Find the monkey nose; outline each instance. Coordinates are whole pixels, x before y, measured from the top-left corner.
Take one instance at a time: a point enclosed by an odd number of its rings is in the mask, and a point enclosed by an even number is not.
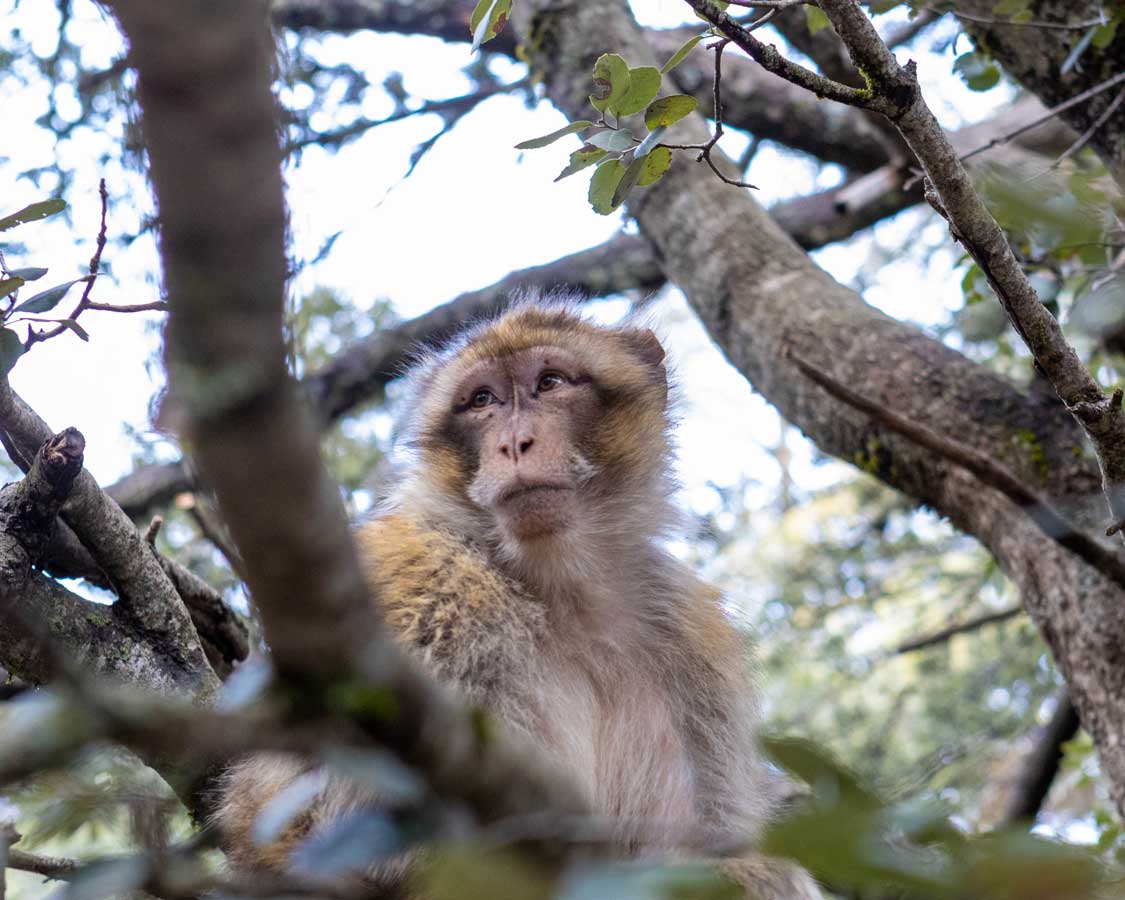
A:
[[[535,442],[533,437],[529,436],[514,436],[510,439],[500,444],[498,449],[503,457],[517,461],[523,456],[527,454]]]

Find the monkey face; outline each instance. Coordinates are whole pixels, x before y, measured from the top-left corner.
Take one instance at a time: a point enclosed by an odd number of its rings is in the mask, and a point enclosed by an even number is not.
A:
[[[583,438],[600,418],[602,404],[592,378],[576,355],[556,346],[534,346],[500,358],[479,360],[466,371],[453,397],[452,420],[458,439],[477,464],[466,494],[475,504],[491,512],[503,531],[520,542],[546,537],[573,526],[581,517],[583,487],[594,477],[595,469],[583,449]]]
[[[599,535],[651,532],[662,527],[663,517],[648,512],[661,506],[669,488],[668,383],[663,350],[651,331],[627,326],[605,327],[586,321],[577,310],[564,303],[525,303],[464,335],[448,349],[425,360],[412,375],[418,402],[412,411],[411,444],[420,451],[415,483],[444,496],[449,513],[467,506],[478,525],[508,549],[547,549],[550,538],[579,535],[596,541]]]

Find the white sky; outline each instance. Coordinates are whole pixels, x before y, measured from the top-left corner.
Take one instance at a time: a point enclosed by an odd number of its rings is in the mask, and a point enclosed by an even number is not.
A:
[[[563,143],[520,155],[514,143],[558,128],[564,119],[545,102],[533,111],[513,96],[486,101],[430,152],[409,180],[397,186],[414,146],[438,128],[432,116],[381,127],[334,154],[310,147],[287,173],[296,257],[309,258],[331,233],[343,231],[326,260],[304,270],[293,287],[298,295],[319,284],[333,287],[362,306],[387,296],[402,317],[414,316],[464,290],[489,284],[511,271],[597,244],[620,228],[623,216],[600,217],[589,211],[583,177],[552,183],[571,148]],[[13,370],[11,383],[56,429],[73,424],[88,437],[87,465],[100,481],[109,482],[129,469],[132,446],[124,425],[145,430],[154,380],[144,366],[158,344],[151,317],[88,313],[81,320],[93,339],[86,345],[70,334],[34,348]],[[684,474],[692,506],[704,508],[714,500],[704,483],[731,484],[748,475],[764,480],[767,497],[777,477],[776,465],[761,448],[778,441],[777,416],[715,352],[674,291],[658,304],[685,399],[680,432]],[[69,195],[73,224],[56,219],[21,227],[4,235],[27,244],[27,254],[7,253],[8,267],[51,266],[43,286],[83,275],[98,224],[97,178],[104,174],[110,186],[110,234],[132,231],[149,205],[142,180],[121,166],[118,139],[85,132],[62,151],[78,168],[78,179]],[[400,70],[410,93],[435,99],[462,93],[469,85],[459,70],[470,62],[468,46],[414,38],[360,34],[322,39],[322,60],[362,62],[372,84]],[[918,248],[874,271],[866,299],[895,316],[929,324],[942,321],[960,300],[954,248],[948,248],[923,269]],[[11,80],[0,79],[5,140],[0,147],[0,214],[51,195],[15,173],[50,162],[58,151],[50,135],[32,123],[46,108],[46,88],[16,91]],[[126,250],[106,250],[111,275],[99,279],[95,299],[132,304],[157,299],[157,261],[151,240],[143,237]],[[955,109],[980,119],[1008,96],[1003,88],[983,95],[970,92],[950,73],[953,53],[916,53],[930,101],[949,126],[960,125]],[[751,169],[762,203],[813,189],[816,169],[801,158],[766,145]],[[910,213],[848,244],[822,250],[817,260],[845,284],[855,278],[876,246],[893,247],[922,214]],[[58,11],[50,0],[0,0],[3,23],[23,30],[37,52],[50,53]],[[114,29],[88,0],[75,0],[75,30],[91,63],[107,65],[121,47]],[[633,7],[647,24],[670,25],[691,19],[680,0],[635,0]],[[812,471],[810,447],[791,435],[797,454],[796,478],[808,486],[832,477],[832,469]],[[944,228],[932,222],[924,243],[945,243]],[[386,115],[391,102],[371,101],[364,115]],[[743,137],[733,133],[724,145],[734,155],[743,147]],[[820,187],[840,176],[830,169],[820,175]],[[501,75],[515,79],[520,69],[506,64]],[[71,86],[58,87],[63,109]],[[103,152],[111,158],[104,167],[95,160]],[[58,310],[76,301],[78,289]]]

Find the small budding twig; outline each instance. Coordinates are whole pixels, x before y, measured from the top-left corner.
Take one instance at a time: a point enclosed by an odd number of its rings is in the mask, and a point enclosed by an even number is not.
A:
[[[724,134],[722,101],[721,96],[722,55],[725,48],[732,41],[728,38],[723,38],[706,46],[715,52],[715,70],[713,82],[713,99],[715,130],[711,138],[706,143],[685,145],[662,144],[670,149],[691,149],[700,151],[696,162],[706,162],[716,176],[725,183],[735,187],[757,189],[756,185],[727,176],[717,166],[711,156],[712,150]],[[763,25],[778,12],[780,8],[776,7],[746,28],[752,30]]]
[[[100,273],[101,258],[107,241],[107,227],[108,195],[104,177],[99,184],[99,195],[101,203],[100,225],[94,252],[89,263],[83,291],[79,301],[65,321],[43,330],[37,331],[29,326],[28,335],[24,343],[24,351],[29,350],[34,344],[48,340],[72,329],[72,325],[84,311],[91,310],[125,313],[152,311],[167,311],[167,304],[162,301],[155,301],[150,303],[117,305],[91,301],[90,296],[94,284]],[[39,321],[55,321],[49,320],[35,319]]]

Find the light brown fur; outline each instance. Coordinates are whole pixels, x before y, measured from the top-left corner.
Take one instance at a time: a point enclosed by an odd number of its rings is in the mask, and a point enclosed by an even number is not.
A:
[[[657,541],[671,526],[666,374],[660,349],[649,331],[593,326],[568,307],[533,305],[519,307],[423,364],[415,375],[417,405],[411,432],[419,458],[382,514],[356,535],[379,612],[399,641],[439,679],[457,687],[470,702],[484,706],[573,777],[595,812],[613,819],[624,853],[648,853],[703,833],[735,841],[754,837],[775,803],[772,783],[754,747],[754,704],[742,639],[719,608],[719,594],[667,554]],[[234,767],[225,775],[223,800],[216,819],[236,866],[282,869],[297,842],[369,798],[338,781],[327,784],[307,811],[277,840],[262,848],[252,840],[253,821],[268,800],[308,769],[295,759],[257,756]],[[507,455],[510,437],[534,447],[536,471],[573,475],[575,489],[564,494],[579,523],[516,539],[501,513],[470,498],[500,496],[483,475],[497,446]],[[559,388],[558,398],[518,393],[466,413],[460,391],[497,360],[535,367],[536,353],[556,356],[581,375]],[[753,896],[767,900],[819,897],[807,876],[793,868],[758,859],[731,865]],[[567,429],[568,416],[584,416],[597,411],[597,426]],[[537,519],[553,511],[530,503],[522,515]]]

